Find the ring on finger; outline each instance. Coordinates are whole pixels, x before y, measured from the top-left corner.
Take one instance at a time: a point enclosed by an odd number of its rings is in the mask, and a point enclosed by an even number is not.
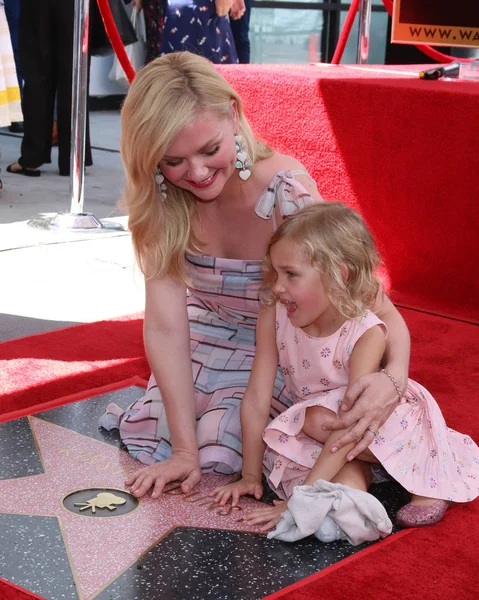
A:
[[[367,431],[368,431],[374,434],[375,437],[378,437],[379,433],[379,431],[377,431],[371,428],[372,427],[367,427]]]

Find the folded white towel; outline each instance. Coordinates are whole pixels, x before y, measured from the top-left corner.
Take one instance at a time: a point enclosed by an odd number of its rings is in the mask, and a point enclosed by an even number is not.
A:
[[[275,529],[267,535],[269,539],[279,539],[285,541],[296,541],[313,534],[319,539],[324,542],[346,539],[354,546],[358,545],[365,541],[373,541],[390,534],[392,530],[392,524],[383,505],[371,494],[340,484],[319,480],[310,486],[296,486],[288,503],[288,510],[282,515],[282,519]]]

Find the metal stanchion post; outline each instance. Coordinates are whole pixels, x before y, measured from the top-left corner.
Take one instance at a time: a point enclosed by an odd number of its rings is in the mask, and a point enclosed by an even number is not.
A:
[[[359,29],[357,55],[357,64],[363,64],[367,63],[369,52],[370,29],[371,21],[371,10],[372,0],[361,0],[359,11]]]
[[[89,0],[75,0],[74,11],[74,31],[72,101],[72,118],[71,122],[72,140],[70,187],[71,201],[71,213],[58,213],[49,223],[49,229],[67,229],[77,231],[100,231],[123,230],[122,225],[114,222],[103,223],[91,213],[83,213],[84,187],[85,143],[88,85],[88,42],[89,20]]]

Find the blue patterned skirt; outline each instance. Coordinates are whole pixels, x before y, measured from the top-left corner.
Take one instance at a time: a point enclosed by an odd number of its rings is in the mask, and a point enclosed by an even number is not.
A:
[[[161,54],[165,54],[180,51],[188,51],[203,56],[216,64],[238,63],[236,50],[228,16],[218,17],[216,13],[215,0],[167,0],[165,8],[165,15],[163,32],[161,44]]]

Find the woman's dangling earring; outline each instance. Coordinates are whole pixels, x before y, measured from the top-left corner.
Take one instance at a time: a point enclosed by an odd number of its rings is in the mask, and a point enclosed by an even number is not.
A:
[[[237,154],[236,155],[237,160],[235,165],[238,170],[239,168],[239,177],[244,181],[248,180],[251,175],[251,162],[248,155],[246,145],[241,134],[238,134],[234,136]]]
[[[161,194],[161,202],[165,202],[167,195],[166,193],[167,187],[165,183],[165,178],[161,171],[159,167],[158,166],[155,176],[155,181],[157,185],[158,189]]]

